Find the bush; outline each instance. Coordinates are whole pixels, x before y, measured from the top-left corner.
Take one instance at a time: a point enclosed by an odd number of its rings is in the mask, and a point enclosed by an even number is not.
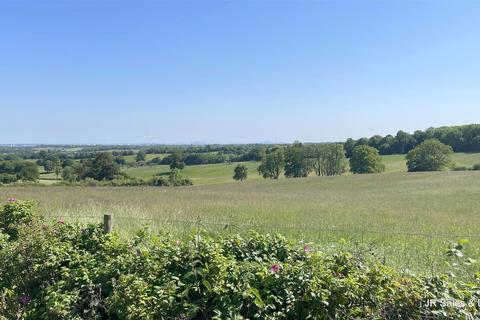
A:
[[[476,163],[478,164],[474,164],[472,168],[472,170],[477,170],[475,171],[480,170],[480,163]]]
[[[469,168],[465,166],[456,166],[451,169],[454,171],[465,171],[469,170]]]
[[[0,215],[0,231],[6,234],[11,238],[15,238],[18,232],[17,228],[19,224],[23,224],[28,223],[33,219],[33,214],[34,202],[30,201],[18,201],[14,198],[9,198],[6,204],[1,208]]]
[[[247,179],[248,175],[248,169],[245,165],[241,164],[239,164],[234,168],[234,172],[233,179],[239,181],[243,181]]]
[[[351,158],[350,159],[350,168],[351,172],[358,174],[371,173],[379,173],[385,171],[385,167],[382,162],[382,160],[377,149],[374,148],[367,145],[358,145],[353,149]]]
[[[406,157],[408,170],[409,172],[422,171],[439,171],[454,165],[451,159],[451,155],[453,151],[451,147],[442,143],[436,139],[430,139],[423,142],[409,152]]]
[[[0,318],[5,319],[278,319],[456,319],[473,318],[480,310],[475,302],[479,297],[477,280],[467,285],[444,276],[422,277],[401,274],[377,261],[342,251],[328,255],[298,243],[293,243],[278,235],[251,233],[244,237],[238,235],[225,238],[214,238],[197,233],[183,242],[167,235],[151,237],[143,231],[131,240],[125,240],[114,233],[104,234],[101,225],[82,226],[63,222],[45,225],[34,219],[27,220],[19,219],[17,239],[8,239],[0,233]],[[426,305],[431,300],[453,302],[446,304]],[[458,255],[459,245],[451,248],[452,255]]]

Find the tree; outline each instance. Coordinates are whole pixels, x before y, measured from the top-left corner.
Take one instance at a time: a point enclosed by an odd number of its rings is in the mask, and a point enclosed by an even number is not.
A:
[[[298,177],[307,177],[311,170],[311,163],[307,153],[307,149],[299,142],[295,142],[294,144],[287,147],[285,151],[285,176],[297,178]]]
[[[62,172],[62,178],[63,180],[71,183],[77,180],[78,178],[78,176],[75,171],[71,166],[68,166],[64,168]]]
[[[379,173],[384,171],[385,167],[382,162],[381,158],[377,149],[374,148],[367,145],[359,145],[354,148],[350,160],[350,170],[354,173],[360,174],[365,173]]]
[[[136,158],[136,162],[141,162],[146,161],[146,155],[144,151],[142,150],[141,150],[137,153]]]
[[[183,160],[183,157],[180,153],[176,152],[171,155],[171,159],[170,168],[171,170],[178,169],[182,170],[185,166],[185,164]]]
[[[179,186],[192,185],[193,183],[188,179],[183,177],[180,169],[174,168],[174,170],[173,168],[169,174],[169,176],[168,181],[170,186]]]
[[[356,141],[351,138],[348,138],[346,142],[344,143],[344,147],[346,154],[347,157],[350,158],[352,154],[354,148],[356,144]]]
[[[18,174],[17,175],[19,179],[27,181],[35,181],[39,179],[39,172],[38,167],[35,163],[27,162],[25,161],[22,165],[20,170]]]
[[[98,153],[92,161],[89,169],[87,163],[87,169],[84,177],[90,177],[97,180],[113,180],[115,176],[120,173],[120,166],[116,163],[114,158],[112,154],[107,152]]]
[[[56,167],[55,162],[54,162],[51,160],[45,160],[44,162],[43,160],[43,165],[44,169],[46,172],[50,172],[54,171],[55,167]]]
[[[57,181],[59,177],[62,172],[62,167],[60,165],[58,165],[56,166],[55,167],[54,171],[55,173]]]
[[[239,164],[235,167],[234,172],[233,179],[239,181],[243,181],[247,179],[248,173],[248,169],[245,165],[241,164]]]
[[[317,176],[330,176],[339,175],[345,172],[347,164],[344,148],[342,144],[319,144],[311,146],[311,153],[310,155],[313,159],[313,167],[315,172]]]
[[[430,139],[423,142],[408,153],[406,157],[408,170],[409,172],[420,171],[439,171],[452,166],[453,164],[451,157],[453,151],[451,146],[446,145],[435,139]]]
[[[284,148],[276,148],[269,153],[264,155],[261,165],[257,169],[260,175],[262,175],[264,179],[278,179],[282,171],[285,164],[284,159]]]

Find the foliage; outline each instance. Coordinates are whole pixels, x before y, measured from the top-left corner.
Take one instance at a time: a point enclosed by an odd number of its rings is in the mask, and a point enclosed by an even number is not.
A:
[[[17,228],[19,224],[23,224],[28,223],[32,220],[33,216],[33,211],[35,204],[33,201],[21,201],[14,198],[9,198],[6,204],[1,207],[0,214],[0,233],[2,232],[8,235],[12,239],[16,238],[18,232]]]
[[[0,182],[5,184],[13,182],[20,180],[25,181],[37,181],[39,177],[39,172],[38,167],[35,163],[22,159],[15,155],[0,155]]]
[[[136,161],[139,162],[146,161],[146,155],[144,151],[142,150],[141,150],[137,153],[136,157]]]
[[[309,245],[287,241],[283,236],[251,232],[246,236],[237,235],[224,238],[215,238],[196,232],[183,242],[168,235],[153,236],[141,231],[132,240],[124,240],[114,233],[104,234],[101,225],[78,225],[59,220],[56,224],[46,225],[35,219],[28,221],[17,221],[19,228],[18,239],[0,238],[0,315],[5,319],[363,319],[470,319],[479,312],[477,303],[479,282],[475,279],[469,284],[444,276],[427,277],[401,274],[374,259],[344,251],[329,254],[321,253]],[[462,248],[454,247],[451,255],[458,257]]]
[[[172,169],[170,172],[168,179],[169,185],[172,186],[181,186],[192,185],[193,183],[187,178],[183,178],[181,172],[181,170],[177,169]]]
[[[340,175],[346,171],[347,163],[344,148],[342,144],[315,144],[310,146],[310,156],[313,161],[313,167],[315,172],[317,176],[331,176]]]
[[[278,179],[283,170],[285,164],[284,149],[282,148],[276,148],[263,156],[261,164],[257,169],[259,173],[266,179]]]
[[[472,168],[472,170],[477,170],[475,171],[480,170],[480,163],[476,163],[478,164],[474,164]]]
[[[181,154],[177,152],[171,155],[171,158],[172,160],[170,164],[170,168],[172,171],[176,169],[182,170],[185,166],[185,163],[183,162],[183,158]]]
[[[377,149],[374,148],[367,145],[359,145],[354,148],[352,152],[352,156],[350,159],[350,170],[354,173],[360,174],[365,173],[379,173],[385,171],[385,167],[382,162],[381,158]]]
[[[307,177],[310,172],[312,168],[311,162],[308,156],[308,150],[301,142],[296,142],[288,146],[285,150],[285,164],[284,173],[287,178],[293,177],[294,178],[303,177]]]
[[[435,139],[430,139],[423,142],[408,153],[406,157],[408,170],[409,172],[420,171],[438,171],[452,166],[451,154],[453,154],[452,148],[450,146],[446,145]]]
[[[423,142],[429,139],[437,139],[444,144],[448,145],[452,148],[454,152],[480,152],[480,124],[470,124],[459,126],[447,126],[436,128],[428,128],[426,131],[418,130],[412,134],[399,130],[395,136],[389,135],[384,137],[376,135],[368,139],[364,138],[358,140],[348,139],[344,144],[345,149],[348,157],[351,157],[353,148],[358,145],[366,144],[379,150],[381,155],[392,154],[405,154]]]
[[[233,179],[239,181],[244,181],[247,179],[248,173],[248,169],[245,165],[241,164],[239,164],[235,167],[234,172]]]

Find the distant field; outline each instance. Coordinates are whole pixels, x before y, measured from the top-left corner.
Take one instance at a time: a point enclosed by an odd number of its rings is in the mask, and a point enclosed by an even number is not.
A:
[[[124,234],[131,234],[140,227],[147,226],[155,230],[165,230],[175,233],[180,237],[198,222],[207,230],[220,233],[241,232],[252,228],[262,231],[280,232],[290,238],[298,240],[314,241],[324,250],[335,250],[335,246],[348,246],[356,249],[369,247],[389,264],[424,272],[437,271],[445,267],[444,255],[448,242],[466,238],[471,240],[470,253],[479,258],[480,216],[480,171],[455,172],[409,173],[393,172],[388,174],[366,175],[347,175],[335,177],[311,177],[303,179],[281,179],[277,181],[264,181],[257,177],[244,183],[235,182],[178,188],[40,187],[0,187],[0,198],[13,197],[38,200],[41,213],[54,217],[65,217],[69,220],[79,219],[99,222],[103,213],[113,213],[115,217],[115,228]],[[217,174],[213,174],[212,180],[223,181]]]
[[[186,166],[183,171],[183,175],[191,179],[195,185],[225,183],[232,182],[233,170],[238,163],[224,164],[199,165],[195,166]],[[165,165],[158,165],[154,166],[149,166],[134,168],[129,168],[125,170],[130,176],[147,179],[157,174],[162,173],[166,175],[169,171],[169,166]],[[401,172],[407,172],[405,155],[389,155],[387,156],[381,156],[386,167],[386,173]],[[480,163],[480,153],[464,154],[466,153],[457,153],[452,156],[457,165],[470,167],[476,163]],[[260,163],[258,162],[243,162],[248,167],[249,173],[248,180],[258,180],[262,178],[258,174],[257,169]]]
[[[182,172],[183,176],[191,179],[195,185],[227,183],[233,182],[233,173],[235,166],[240,163],[221,163],[219,164],[198,165],[190,166],[186,166]],[[157,165],[153,166],[147,166],[135,168],[130,168],[123,170],[128,174],[134,177],[147,179],[152,177],[157,174],[162,174],[166,176],[170,170],[168,165]],[[259,164],[258,162],[243,162],[243,164],[247,166],[249,174],[248,180],[257,180],[264,179],[258,175],[257,168]]]

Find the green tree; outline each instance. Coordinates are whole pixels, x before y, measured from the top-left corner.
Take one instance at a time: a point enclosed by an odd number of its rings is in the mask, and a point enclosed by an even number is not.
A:
[[[65,181],[72,183],[78,179],[78,176],[74,169],[70,166],[66,166],[62,171],[62,179]]]
[[[136,158],[136,162],[141,162],[146,161],[146,155],[144,151],[142,150],[141,150],[137,153]]]
[[[54,171],[55,167],[55,162],[54,162],[51,160],[45,160],[44,162],[43,160],[43,165],[44,169],[46,172],[50,172]]]
[[[379,173],[385,171],[385,167],[382,162],[381,158],[377,149],[374,148],[367,145],[359,145],[354,148],[352,152],[352,156],[350,159],[350,168],[351,172],[359,174],[366,173]]]
[[[247,179],[248,173],[248,169],[245,165],[241,164],[239,164],[235,167],[234,172],[233,179],[239,181],[243,181]]]
[[[106,152],[102,152],[97,154],[93,160],[92,160],[90,168],[88,168],[85,177],[90,177],[97,180],[110,180],[114,179],[114,177],[120,173],[120,166],[116,163],[114,158],[111,153]]]
[[[310,146],[311,150],[310,155],[313,161],[313,168],[317,176],[330,176],[339,175],[346,171],[347,164],[344,148],[342,144],[318,144]]]
[[[307,177],[310,172],[312,167],[311,162],[308,156],[308,151],[301,142],[295,142],[295,143],[287,147],[285,151],[285,176],[294,178],[301,177]]]
[[[406,157],[408,170],[409,172],[420,171],[439,171],[454,165],[450,155],[453,153],[452,147],[444,144],[436,139],[427,139],[408,153]]]
[[[283,170],[285,164],[284,153],[284,148],[277,148],[268,153],[263,156],[261,165],[257,169],[260,175],[262,175],[264,179],[278,179]]]
[[[185,167],[185,163],[183,160],[183,155],[178,152],[174,152],[171,157],[172,159],[170,165],[170,169],[172,170],[177,169],[181,170]]]
[[[60,165],[56,165],[54,169],[55,174],[56,176],[57,181],[62,172],[62,167]]]

